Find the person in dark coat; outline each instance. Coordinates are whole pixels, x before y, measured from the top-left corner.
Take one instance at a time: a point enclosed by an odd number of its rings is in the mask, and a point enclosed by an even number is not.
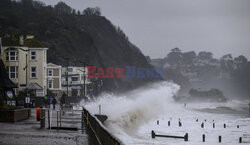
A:
[[[47,96],[47,103],[49,109],[50,107],[50,96]]]
[[[57,103],[56,99],[54,97],[52,101],[53,106],[53,110],[55,110],[55,106]]]
[[[45,108],[47,108],[48,98],[48,96],[46,94],[44,97],[44,102]]]
[[[63,93],[61,98],[60,101],[61,110],[63,111],[63,116],[65,112],[63,110],[65,103],[65,99],[67,95],[64,93]]]
[[[62,109],[64,104],[65,106],[65,99],[67,95],[64,93],[63,93],[61,97],[60,102],[61,107]]]

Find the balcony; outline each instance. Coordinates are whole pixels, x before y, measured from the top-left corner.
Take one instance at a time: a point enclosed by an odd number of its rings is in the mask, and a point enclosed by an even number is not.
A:
[[[70,82],[68,83],[70,84],[74,84],[72,85],[81,84],[81,82],[79,81],[72,81]]]

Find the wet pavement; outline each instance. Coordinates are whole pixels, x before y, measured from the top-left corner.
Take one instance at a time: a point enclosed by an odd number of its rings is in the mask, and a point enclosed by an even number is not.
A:
[[[0,145],[89,145],[89,138],[85,128],[85,122],[82,130],[81,119],[81,112],[74,112],[69,109],[65,109],[64,115],[62,115],[62,119],[61,126],[64,127],[71,127],[81,129],[77,131],[65,130],[56,130],[48,129],[48,121],[47,117],[48,113],[46,110],[46,124],[44,129],[40,129],[40,122],[36,120],[36,109],[31,109],[31,117],[28,119],[23,121],[12,123],[4,123],[0,122]],[[57,124],[57,110],[52,110],[51,126],[56,128]]]

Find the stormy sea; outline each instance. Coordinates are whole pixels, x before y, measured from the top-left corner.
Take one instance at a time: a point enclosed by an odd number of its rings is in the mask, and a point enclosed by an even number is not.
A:
[[[184,103],[178,103],[174,101],[173,97],[178,91],[180,87],[172,82],[163,82],[159,83],[156,83],[146,87],[138,89],[122,95],[103,94],[93,101],[86,103],[82,102],[81,104],[89,110],[93,114],[99,114],[99,106],[101,106],[101,113],[108,116],[108,120],[104,123],[108,130],[111,132],[125,144],[130,145],[153,145],[151,144],[160,145],[178,145],[182,144],[189,145],[197,145],[206,144],[211,145],[220,144],[235,145],[239,143],[239,138],[242,137],[242,143],[250,144],[250,121],[249,108],[248,104],[250,100],[229,100],[223,103],[207,102],[199,102],[183,104]],[[151,133],[152,129],[157,134],[161,135],[180,136],[184,136],[187,132],[189,137],[187,142],[182,139],[160,137],[152,138]],[[203,133],[205,136],[205,143],[202,139]],[[219,143],[218,137],[221,136],[221,143]]]

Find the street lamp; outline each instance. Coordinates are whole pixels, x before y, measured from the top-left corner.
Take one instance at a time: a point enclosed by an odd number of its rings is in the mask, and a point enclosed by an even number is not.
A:
[[[26,50],[22,48],[17,48],[20,50],[24,51],[26,56],[26,64],[24,68],[22,69],[26,70],[26,98],[28,95],[28,79],[27,75],[28,65],[28,58],[27,60],[28,52],[31,50],[27,49],[29,50]]]
[[[86,98],[86,68],[87,62],[83,61],[85,62],[82,61],[78,61],[81,63],[82,63],[84,68],[83,73],[84,78],[82,79],[84,79],[83,82],[84,80],[83,85],[84,85],[83,88],[84,92],[83,90],[84,94],[84,98]]]
[[[62,58],[67,61],[66,72],[65,70],[66,75],[67,87],[67,98],[69,95],[68,96],[69,93],[69,86],[68,73],[69,59],[71,58],[65,57]]]

